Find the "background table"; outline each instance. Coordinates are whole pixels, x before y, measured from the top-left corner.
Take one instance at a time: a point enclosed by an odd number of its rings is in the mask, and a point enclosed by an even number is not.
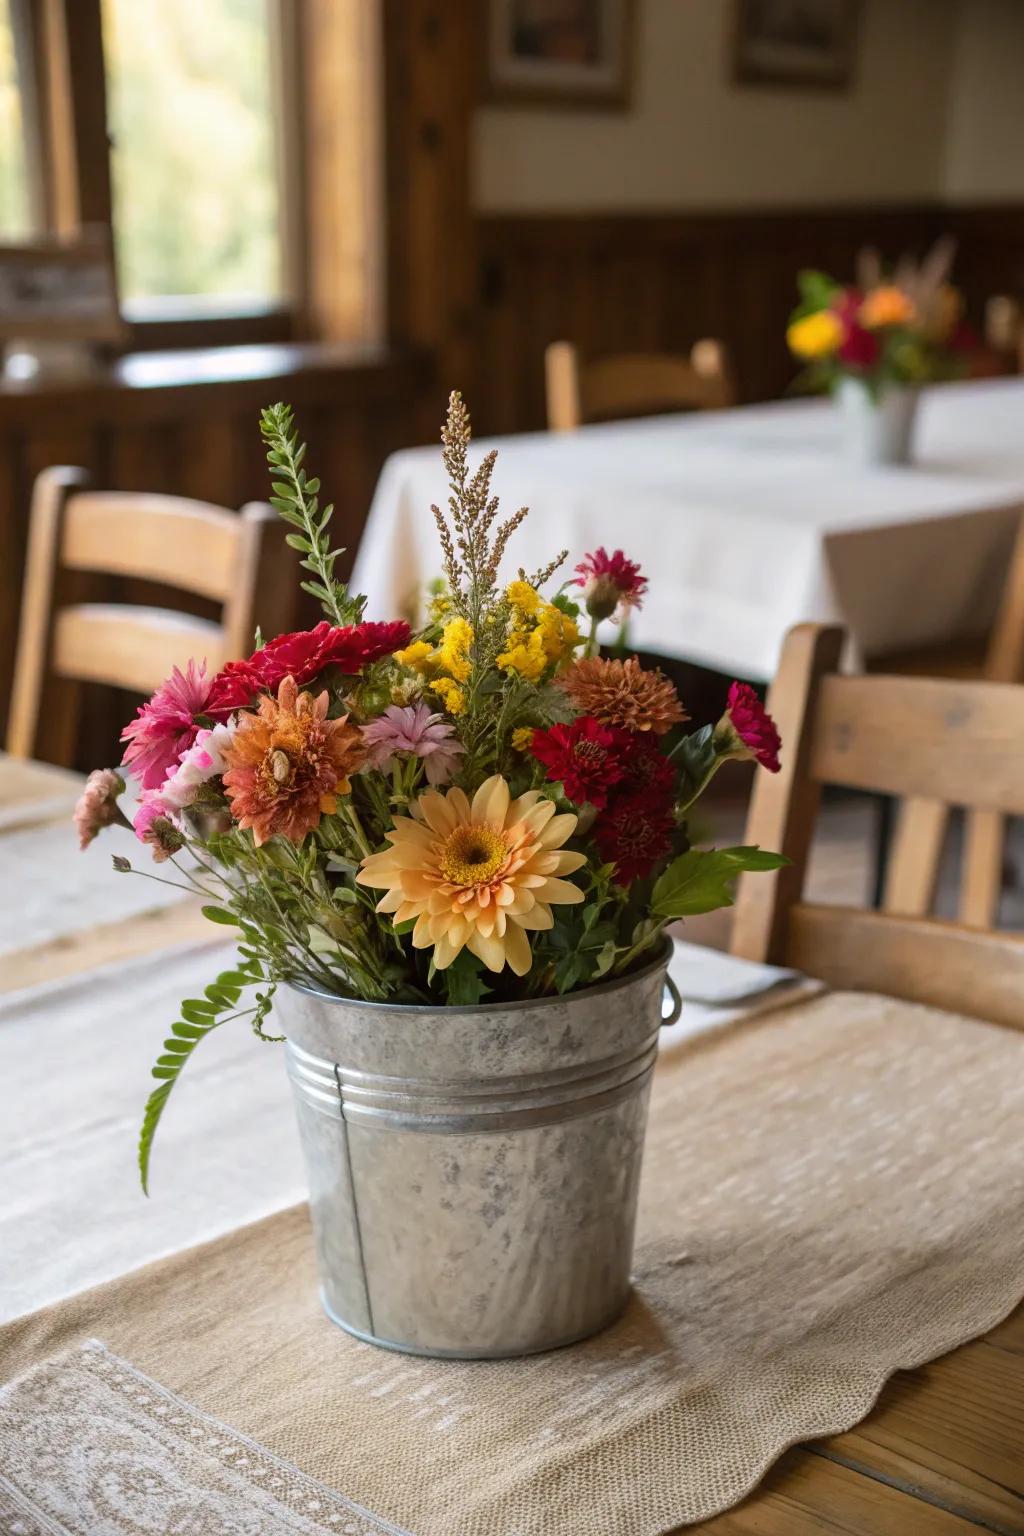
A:
[[[986,1336],[923,1368],[891,1379],[870,1418],[846,1434],[789,1451],[745,1503],[696,1528],[713,1536],[807,1536],[841,1532],[848,1536],[966,1536],[979,1530],[1024,1532],[1024,1311],[1023,1307]],[[3,957],[0,986],[14,1012],[21,989],[31,985],[35,1014],[30,1049],[47,1053],[47,1014],[37,983],[80,977],[99,987],[105,975],[115,979],[122,961],[151,953],[155,971],[170,951],[211,935],[194,902],[186,901],[109,925],[95,911],[83,912],[81,929],[73,936]],[[51,826],[68,814],[81,781],[72,774],[13,762],[0,754],[0,879],[4,869],[4,839],[11,827]],[[252,1100],[223,1095],[217,1135],[238,1138]],[[126,1060],[117,1054],[108,1059],[111,1096],[123,1096]],[[90,1218],[102,1217],[104,1190],[92,1189]],[[266,1050],[252,1045],[257,1073]],[[180,1242],[184,1248],[205,1234],[199,1229]],[[139,1021],[149,1035],[157,1022],[146,1017]],[[239,1223],[255,1214],[240,1207],[235,1215]],[[64,1230],[62,1241],[75,1244],[75,1230]],[[5,1203],[20,1197],[8,1183]],[[198,1058],[189,1070],[202,1071]],[[160,1135],[171,1132],[170,1118]]]
[[[773,677],[783,635],[799,621],[842,622],[852,635],[852,660],[985,628],[992,616],[1024,491],[1024,380],[1002,380],[933,387],[923,393],[914,466],[852,470],[841,460],[837,415],[826,401],[803,401],[590,427],[573,434],[537,434],[479,442],[472,462],[489,446],[500,448],[494,483],[506,515],[525,504],[532,512],[512,541],[504,573],[541,568],[562,546],[570,550],[570,565],[595,546],[623,547],[651,577],[651,589],[631,623],[630,640],[639,647],[759,681]],[[369,595],[368,615],[380,619],[410,612],[425,584],[441,571],[431,503],[445,503],[446,485],[438,449],[424,448],[395,453],[385,464],[355,565],[352,587]]]

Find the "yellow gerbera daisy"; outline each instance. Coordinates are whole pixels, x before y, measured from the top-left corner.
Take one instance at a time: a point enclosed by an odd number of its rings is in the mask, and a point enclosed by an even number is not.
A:
[[[397,817],[387,837],[392,847],[364,859],[356,880],[365,885],[386,890],[376,910],[393,914],[396,925],[415,918],[412,941],[416,948],[433,948],[435,967],[445,970],[466,947],[494,973],[508,965],[519,976],[527,974],[533,960],[527,931],[553,927],[552,905],[584,901],[580,888],[561,877],[585,865],[585,855],[560,849],[578,823],[575,814],[555,814],[554,804],[532,789],[513,801],[505,778],[495,774],[478,788],[471,803],[461,788],[425,791],[410,805],[410,817]]]

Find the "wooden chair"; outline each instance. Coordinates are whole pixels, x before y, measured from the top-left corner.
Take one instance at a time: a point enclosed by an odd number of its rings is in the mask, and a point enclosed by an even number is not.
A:
[[[6,751],[18,759],[42,755],[63,765],[73,760],[81,683],[96,682],[146,694],[191,657],[205,661],[210,672],[251,650],[257,619],[269,635],[286,626],[295,565],[281,538],[272,535],[273,526],[281,526],[272,507],[254,502],[237,513],[198,501],[171,496],[89,490],[85,471],[57,466],[39,474],[33,490],[23,596]],[[59,594],[65,572],[93,572],[160,583],[222,604],[220,623],[164,608],[128,603],[61,603]]]
[[[622,354],[582,363],[574,343],[556,340],[546,348],[545,361],[548,425],[551,431],[574,431],[586,422],[644,415],[680,409],[703,410],[735,405],[736,393],[723,344],[708,338],[695,342],[688,358],[665,354]]]
[[[997,615],[988,638],[949,643],[884,657],[870,669],[902,675],[1024,683],[1024,516],[1022,512]],[[949,806],[930,798],[906,800],[901,807],[882,902],[884,910],[910,915],[924,915],[933,902],[949,820]],[[959,911],[962,922],[981,928],[994,927],[1001,893],[1006,819],[991,811],[975,810],[967,814]]]
[[[980,931],[955,922],[855,908],[809,904],[802,899],[809,851],[823,783],[913,799],[931,799],[996,815],[1024,815],[1024,685],[998,682],[838,675],[842,630],[802,624],[790,632],[768,702],[785,744],[781,773],[757,775],[745,840],[785,853],[793,863],[776,873],[744,877],[740,882],[731,945],[733,953],[747,958],[795,966],[837,988],[868,990],[922,1002],[997,1023],[1024,1028],[1024,935]]]

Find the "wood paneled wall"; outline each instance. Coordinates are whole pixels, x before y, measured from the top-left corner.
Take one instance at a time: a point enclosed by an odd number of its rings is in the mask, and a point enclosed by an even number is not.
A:
[[[282,398],[294,406],[299,430],[309,443],[308,467],[323,480],[323,499],[336,502],[334,538],[348,550],[338,574],[348,575],[382,463],[388,453],[415,440],[413,423],[416,401],[436,396],[439,421],[444,399],[431,385],[428,360],[366,349],[277,346],[145,355],[123,360],[106,378],[66,388],[0,386],[0,688],[0,722],[5,722],[18,620],[30,496],[35,475],[48,465],[69,464],[87,468],[100,488],[178,493],[233,507],[268,496],[269,484],[258,426],[259,408]],[[83,767],[111,760],[118,727],[134,706],[98,688],[88,701],[78,760]],[[198,600],[90,575],[73,579],[67,599],[165,601],[196,612],[214,614]],[[313,601],[302,598],[296,581],[296,617],[318,618]]]
[[[479,218],[480,288],[478,383],[474,416],[481,431],[502,432],[533,429],[544,425],[543,351],[548,341],[565,336],[590,355],[623,350],[685,351],[698,336],[715,335],[728,343],[744,401],[778,397],[796,372],[783,340],[787,317],[795,301],[795,277],[800,267],[817,266],[852,280],[857,250],[871,243],[889,258],[908,250],[923,251],[942,231],[951,231],[959,240],[956,276],[966,293],[973,318],[979,323],[985,300],[994,291],[1024,292],[1024,207],[946,208],[927,203],[825,210],[604,216],[492,215]]]

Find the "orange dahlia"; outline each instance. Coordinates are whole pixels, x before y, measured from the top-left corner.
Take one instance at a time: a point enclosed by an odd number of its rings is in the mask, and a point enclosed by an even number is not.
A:
[[[558,681],[575,705],[584,713],[608,725],[618,726],[633,732],[650,732],[661,735],[688,718],[673,684],[660,670],[644,670],[635,657],[625,661],[595,657],[579,660],[568,668]]]
[[[319,823],[322,814],[331,814],[337,809],[337,795],[350,791],[349,774],[361,765],[365,754],[359,731],[344,718],[327,720],[328,696],[326,690],[315,698],[308,692],[300,692],[290,675],[279,684],[277,698],[262,696],[257,713],[241,713],[232,741],[222,753],[228,768],[222,778],[233,815],[240,828],[251,828],[257,847],[278,833],[299,844]]]
[[[533,959],[527,932],[553,927],[552,905],[583,902],[583,891],[562,877],[585,865],[585,855],[561,849],[577,825],[575,814],[556,815],[554,804],[532,789],[513,801],[505,778],[495,774],[478,788],[471,802],[460,788],[424,791],[410,806],[410,817],[397,817],[387,839],[392,846],[364,859],[356,880],[365,885],[386,890],[376,910],[393,914],[396,925],[415,918],[411,941],[416,948],[433,948],[435,967],[445,970],[465,947],[493,972],[500,972],[507,963],[517,976],[528,973]]]

